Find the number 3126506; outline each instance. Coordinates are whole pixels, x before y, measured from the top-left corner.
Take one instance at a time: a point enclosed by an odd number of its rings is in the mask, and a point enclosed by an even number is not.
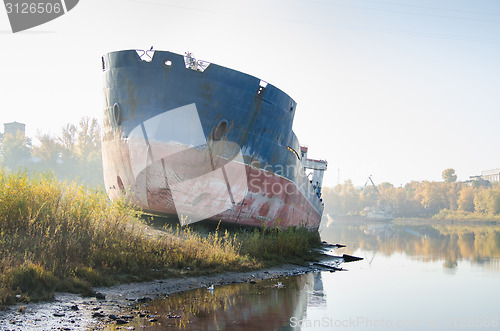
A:
[[[38,3],[5,3],[8,15],[12,13],[19,14],[41,14],[45,13],[50,14],[54,13],[57,14],[62,11],[62,7],[60,3],[46,3],[40,2]]]

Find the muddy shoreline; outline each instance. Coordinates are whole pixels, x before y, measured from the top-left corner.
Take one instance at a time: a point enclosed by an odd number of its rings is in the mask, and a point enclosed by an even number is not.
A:
[[[38,303],[20,304],[12,306],[6,311],[0,311],[0,330],[72,330],[101,329],[110,324],[125,323],[134,316],[122,316],[122,310],[142,302],[164,297],[171,294],[214,285],[219,286],[236,283],[252,282],[266,279],[283,277],[330,269],[311,263],[305,266],[288,264],[276,267],[244,272],[228,272],[205,276],[199,276],[165,279],[139,283],[122,284],[110,287],[95,288],[96,297],[84,297],[80,295],[67,293],[56,293],[54,301]],[[329,265],[338,265],[342,260],[335,256],[323,255],[320,259],[321,263]]]

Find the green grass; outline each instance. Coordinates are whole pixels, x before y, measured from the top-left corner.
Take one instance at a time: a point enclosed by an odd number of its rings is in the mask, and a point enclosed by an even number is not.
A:
[[[25,302],[52,299],[54,291],[66,291],[90,295],[93,286],[105,286],[120,282],[149,280],[154,278],[215,273],[228,270],[241,271],[288,262],[298,262],[316,257],[312,249],[320,246],[319,233],[295,228],[284,230],[269,229],[209,230],[200,230],[195,227],[177,228],[167,227],[160,231],[144,230],[152,226],[140,218],[140,213],[123,201],[110,202],[104,191],[84,187],[75,183],[60,182],[50,173],[30,175],[26,172],[8,173],[0,168],[0,306],[20,301]]]
[[[285,229],[255,229],[252,231],[241,231],[240,234],[242,245],[241,253],[251,256],[261,261],[266,266],[276,265],[285,262],[297,263],[299,264],[305,261],[315,260],[318,255],[314,249],[320,247],[321,241],[318,231],[312,232],[304,228],[296,228],[292,227]]]

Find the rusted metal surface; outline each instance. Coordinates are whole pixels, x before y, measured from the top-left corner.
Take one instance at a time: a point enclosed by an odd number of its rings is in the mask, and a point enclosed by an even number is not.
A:
[[[298,153],[300,146],[292,128],[296,104],[288,95],[272,85],[240,72],[212,64],[205,66],[203,72],[186,67],[183,56],[173,53],[156,51],[149,61],[142,61],[135,50],[110,53],[103,57],[105,84],[104,90],[106,103],[103,122],[103,163],[106,188],[111,200],[126,194],[132,202],[153,213],[179,214],[180,209],[190,207],[194,218],[213,213],[206,218],[251,225],[319,227],[323,205],[318,189],[311,184]]]

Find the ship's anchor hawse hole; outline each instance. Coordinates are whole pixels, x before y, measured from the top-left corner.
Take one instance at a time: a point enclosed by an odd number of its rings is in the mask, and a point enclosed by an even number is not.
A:
[[[224,135],[226,133],[228,126],[228,122],[225,120],[221,120],[217,126],[214,132],[213,139],[217,141],[221,139]]]
[[[117,176],[117,184],[119,188],[123,195],[124,194],[126,193],[124,185],[122,180],[120,176]]]

